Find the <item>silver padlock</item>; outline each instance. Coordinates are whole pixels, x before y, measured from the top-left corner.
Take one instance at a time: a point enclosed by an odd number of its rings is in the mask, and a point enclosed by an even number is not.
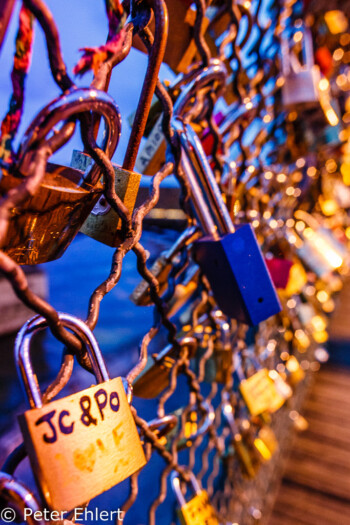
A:
[[[84,341],[91,361],[97,384],[82,391],[54,401],[44,405],[36,376],[33,370],[30,357],[30,345],[33,335],[47,326],[45,318],[37,316],[28,321],[18,334],[15,345],[15,355],[18,372],[31,408],[18,418],[33,471],[42,496],[49,508],[58,511],[69,511],[83,504],[122,481],[144,466],[146,461],[121,377],[110,379],[105,363],[97,342],[91,331],[84,322],[68,314],[59,313],[60,321],[67,328],[71,330]]]
[[[284,39],[281,44],[282,56],[282,70],[284,77],[284,84],[282,88],[282,98],[284,107],[292,109],[297,105],[301,104],[304,107],[314,107],[318,105],[319,101],[319,85],[321,78],[320,69],[314,62],[314,58],[311,29],[304,27],[297,31],[302,33],[303,54],[304,64],[301,64],[296,54],[294,49],[290,47],[288,42]]]
[[[36,499],[32,493],[21,483],[5,472],[0,472],[0,499],[10,507],[2,508],[0,514],[3,522],[6,523],[14,522],[16,519],[16,514],[17,512],[28,525],[45,525],[47,522],[41,516],[42,512]]]

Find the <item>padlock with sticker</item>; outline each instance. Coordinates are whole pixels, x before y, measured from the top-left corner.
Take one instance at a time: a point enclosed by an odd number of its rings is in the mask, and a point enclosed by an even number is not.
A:
[[[37,264],[53,260],[61,256],[74,238],[90,212],[95,205],[102,192],[102,187],[100,183],[101,169],[94,163],[87,172],[46,162],[46,171],[42,182],[37,192],[25,200],[25,202],[11,210],[8,229],[2,249],[19,264]],[[104,92],[87,88],[82,88],[66,92],[43,109],[32,122],[25,134],[19,149],[19,159],[15,166],[9,171],[2,170],[0,185],[0,195],[4,195],[12,189],[18,187],[25,179],[31,166],[36,149],[43,145],[54,128],[61,122],[65,123],[74,118],[78,119],[81,114],[91,111],[93,115],[102,116],[107,126],[102,148],[109,157],[113,155],[119,140],[121,128],[121,120],[119,110],[112,98]]]
[[[214,508],[211,504],[207,492],[201,488],[195,476],[192,472],[189,472],[191,489],[193,490],[194,494],[187,503],[181,490],[180,479],[176,472],[172,472],[171,477],[171,484],[180,508],[178,511],[179,520],[182,525],[220,525],[220,523],[216,512]]]
[[[127,478],[145,465],[146,461],[134,420],[129,405],[129,401],[121,378],[110,379],[105,363],[95,337],[84,322],[68,314],[59,313],[61,323],[84,341],[89,355],[97,383],[96,385],[58,400],[44,404],[36,376],[33,370],[30,357],[30,347],[33,336],[47,326],[46,319],[37,316],[28,321],[19,332],[15,344],[15,355],[18,372],[31,408],[18,417],[26,448],[41,495],[50,509],[58,511],[67,511],[83,504]]]
[[[97,202],[84,223],[80,229],[82,233],[112,247],[116,247],[121,243],[122,239],[121,231],[122,227],[122,221],[118,214],[110,205],[103,194]],[[138,192],[141,179],[141,174],[125,169],[113,163],[113,167],[115,172],[115,192],[131,214],[134,208]],[[72,154],[71,165],[74,169],[87,170],[93,161],[91,157],[85,153],[74,150]]]

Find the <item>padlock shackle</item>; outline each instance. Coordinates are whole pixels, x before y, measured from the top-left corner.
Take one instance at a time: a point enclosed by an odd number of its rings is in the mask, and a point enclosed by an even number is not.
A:
[[[23,325],[16,338],[14,351],[17,370],[20,379],[31,408],[39,408],[43,406],[43,401],[37,378],[33,370],[30,354],[31,341],[34,335],[48,326],[46,319],[40,316],[34,316]],[[87,325],[81,320],[69,314],[58,312],[59,318],[64,327],[73,331],[77,336],[83,340],[88,352],[92,366],[94,374],[98,383],[108,381],[110,378],[105,362],[95,337]]]
[[[200,223],[206,234],[211,235],[214,239],[218,239],[219,235],[223,235],[227,233],[233,233],[235,229],[228,211],[227,207],[224,202],[219,188],[199,138],[190,125],[185,123],[178,118],[174,118],[172,122],[173,129],[179,136],[182,149],[182,162],[191,187],[193,200],[197,215],[201,217]]]
[[[59,122],[66,121],[86,112],[90,112],[105,119],[106,127],[106,133],[101,147],[111,159],[118,144],[121,133],[121,117],[119,109],[111,96],[104,92],[91,88],[80,88],[78,89],[71,89],[51,102],[41,110],[28,127],[21,142],[18,153],[19,157],[18,165],[20,166],[25,157],[33,148],[37,148],[40,143],[45,140],[47,136]],[[95,163],[88,176],[88,184],[95,185],[100,177],[100,169]]]
[[[181,490],[179,474],[176,471],[172,471],[170,477],[171,485],[175,495],[180,507],[183,507],[186,503],[185,498]],[[195,494],[198,495],[200,494],[202,490],[196,477],[192,471],[188,470],[187,472],[189,476],[191,485]]]
[[[218,83],[216,90],[219,94],[225,87],[227,75],[227,71],[223,62],[218,59],[211,59],[208,67],[203,68],[181,92],[174,105],[173,113],[174,117],[184,117],[186,108],[191,99],[196,96],[197,92],[203,88],[208,87],[216,82]]]
[[[30,525],[47,525],[46,521],[42,519],[34,519],[34,513],[42,511],[33,494],[21,483],[8,474],[0,471],[0,498],[6,501],[8,504],[12,504],[21,514],[24,519],[24,511],[26,508],[32,511],[30,515],[26,517],[26,522]]]

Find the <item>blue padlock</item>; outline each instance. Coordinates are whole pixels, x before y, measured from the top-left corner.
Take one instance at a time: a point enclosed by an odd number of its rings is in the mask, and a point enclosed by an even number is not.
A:
[[[199,138],[193,130],[191,126],[178,118],[174,118],[172,123],[174,131],[178,134],[182,149],[181,162],[191,189],[191,200],[197,220],[203,230],[205,236],[193,244],[194,257],[209,282],[215,299],[222,312],[229,317],[250,325],[255,325],[281,311],[281,306],[275,289],[254,232],[250,224],[234,226],[231,219],[202,146]]]

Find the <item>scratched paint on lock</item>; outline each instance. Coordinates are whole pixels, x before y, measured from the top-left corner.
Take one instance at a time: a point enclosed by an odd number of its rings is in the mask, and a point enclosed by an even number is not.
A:
[[[19,417],[19,421],[32,466],[44,499],[51,509],[67,511],[95,497],[125,479],[145,465],[146,461],[135,424],[126,396],[121,378],[115,378],[59,400],[50,403],[42,407],[29,410]]]

